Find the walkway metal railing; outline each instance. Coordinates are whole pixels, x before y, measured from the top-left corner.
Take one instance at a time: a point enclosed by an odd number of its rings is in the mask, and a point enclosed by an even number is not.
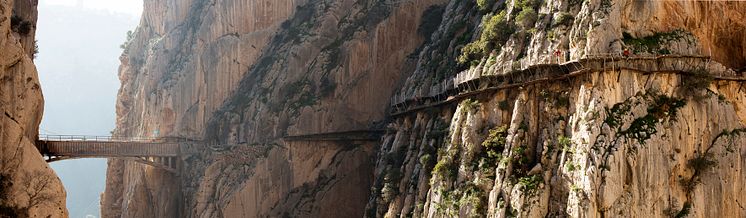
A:
[[[518,66],[501,66],[495,65],[474,67],[463,71],[441,81],[433,81],[431,85],[422,85],[416,88],[410,88],[406,87],[394,93],[391,99],[392,114],[396,115],[408,111],[413,105],[417,109],[423,107],[423,104],[430,104],[447,101],[453,97],[461,96],[466,93],[475,91],[486,82],[495,85],[493,81],[497,80],[501,86],[524,83],[530,80],[547,80],[553,77],[573,75],[579,72],[587,72],[591,70],[616,69],[627,69],[645,72],[653,72],[664,71],[669,72],[677,70],[682,71],[693,70],[689,68],[707,68],[712,67],[710,56],[686,55],[632,55],[626,57],[620,53],[604,53],[602,54],[588,54],[579,59],[568,61],[560,64],[539,62],[531,64],[527,62],[519,62]],[[725,69],[728,73],[717,70],[709,74],[717,79],[734,80],[742,81],[746,79],[733,74],[732,70]]]
[[[39,135],[39,140],[44,141],[87,141],[110,142],[147,142],[156,141],[160,138],[152,137],[129,137],[107,136],[103,136],[81,135]]]

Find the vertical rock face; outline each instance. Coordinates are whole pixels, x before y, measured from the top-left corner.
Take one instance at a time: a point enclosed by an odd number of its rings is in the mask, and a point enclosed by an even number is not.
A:
[[[195,139],[210,143],[193,146],[184,158],[181,177],[173,177],[153,168],[119,160],[110,161],[102,209],[105,216],[173,216],[194,217],[273,216],[362,217],[372,178],[373,143],[365,141],[323,142],[306,141],[288,142],[281,140],[282,136],[381,128],[376,125],[385,118],[388,98],[407,69],[408,57],[426,38],[417,32],[423,12],[430,6],[446,2],[435,0],[424,0],[401,2],[356,1],[218,1],[212,3],[176,0],[172,1],[146,1],[143,19],[121,58],[120,77],[122,82],[117,105],[118,121],[115,134],[133,136],[165,136]]]
[[[616,1],[462,1],[428,0],[398,1],[323,1],[317,0],[231,1],[146,0],[142,21],[121,58],[120,76],[122,83],[117,104],[117,135],[175,137],[197,141],[184,147],[179,177],[132,161],[110,160],[102,209],[106,217],[451,217],[458,216],[521,217],[676,216],[693,215],[697,217],[744,216],[744,150],[746,120],[743,81],[707,77],[709,72],[724,72],[730,77],[743,76],[734,70],[745,66],[744,14],[746,4],[736,2]],[[628,67],[596,70],[565,77],[453,98],[435,107],[392,116],[389,102],[392,95],[409,97],[410,102],[423,102],[436,85],[462,71],[494,76],[531,66],[605,55],[619,55],[624,49],[636,55],[709,55],[708,68],[655,70],[646,72]],[[387,134],[378,142],[347,140],[316,141],[298,136],[387,128]],[[637,62],[642,66],[690,66],[693,61],[648,59]],[[723,11],[723,16],[713,17],[714,11]]]
[[[746,119],[743,109],[746,95],[742,80],[713,79],[704,73],[740,76],[744,74],[725,68],[739,69],[745,66],[742,58],[746,40],[742,31],[746,4],[734,2],[590,1],[511,1],[482,5],[454,0],[445,8],[444,21],[420,54],[417,68],[398,95],[414,100],[428,98],[430,87],[462,70],[478,75],[497,75],[539,64],[555,63],[571,59],[615,55],[618,61],[625,48],[634,56],[687,55],[712,55],[704,68],[675,68],[682,73],[646,71],[618,67],[581,73],[561,79],[542,80],[491,91],[483,91],[442,106],[400,115],[390,125],[394,130],[382,138],[375,172],[376,178],[366,214],[371,217],[656,217],[742,217],[746,212],[742,202],[746,200],[741,194],[744,190],[744,151]],[[683,66],[695,63],[679,60],[680,65],[661,59],[635,62],[644,68],[652,63],[674,66]],[[518,71],[531,76],[539,70]]]
[[[3,111],[0,121],[0,217],[67,217],[67,210],[65,206],[65,192],[60,181],[33,145],[38,136],[38,127],[41,120],[43,108],[43,100],[36,70],[33,61],[35,41],[36,7],[31,1],[0,1],[0,84],[0,107]]]

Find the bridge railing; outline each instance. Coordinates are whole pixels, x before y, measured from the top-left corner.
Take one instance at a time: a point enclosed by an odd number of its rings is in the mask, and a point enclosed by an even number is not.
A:
[[[106,136],[102,136],[80,135],[39,135],[39,140],[44,141],[88,141],[111,142],[147,142],[156,141],[160,138],[152,137],[128,137]]]

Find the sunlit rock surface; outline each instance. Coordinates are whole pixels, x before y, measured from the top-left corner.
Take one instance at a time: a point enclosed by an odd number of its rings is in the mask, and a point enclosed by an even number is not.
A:
[[[744,63],[744,2],[622,1],[508,1],[482,5],[476,1],[417,0],[411,1],[218,1],[209,3],[183,0],[145,1],[144,17],[121,58],[120,76],[122,83],[117,104],[117,135],[172,137],[200,140],[184,150],[180,176],[129,161],[110,160],[102,210],[106,217],[454,217],[549,217],[651,216],[744,217],[743,198],[745,119],[743,82],[719,79],[698,81],[703,77],[667,72],[646,73],[627,69],[612,69],[481,93],[413,113],[391,116],[390,97],[399,92],[414,98],[425,97],[431,86],[464,70],[486,73],[597,56],[619,55],[626,49],[636,56],[683,55],[712,56],[704,72],[724,72],[736,78]],[[285,136],[372,129],[387,131],[380,141],[344,141],[330,142],[281,140]],[[494,32],[496,23],[513,31]],[[485,43],[468,44],[480,41],[484,31],[490,35]],[[461,57],[469,47],[475,54]]]

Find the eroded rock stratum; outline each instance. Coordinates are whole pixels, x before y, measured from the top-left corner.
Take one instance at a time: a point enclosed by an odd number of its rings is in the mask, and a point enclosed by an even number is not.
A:
[[[122,84],[117,101],[117,135],[130,136],[167,136],[199,140],[210,144],[188,148],[179,177],[132,161],[110,160],[102,209],[106,217],[455,217],[618,217],[656,216],[744,217],[744,146],[746,130],[745,94],[742,67],[746,66],[744,2],[613,1],[607,0],[573,1],[474,1],[470,0],[356,1],[285,0],[275,1],[145,1],[144,15],[132,41],[127,42],[119,73]],[[525,76],[539,75],[533,66],[596,58],[599,67],[545,80],[513,84]],[[290,141],[282,137],[355,130],[386,130],[379,141]],[[467,84],[442,93],[440,87],[463,72],[503,79]]]

